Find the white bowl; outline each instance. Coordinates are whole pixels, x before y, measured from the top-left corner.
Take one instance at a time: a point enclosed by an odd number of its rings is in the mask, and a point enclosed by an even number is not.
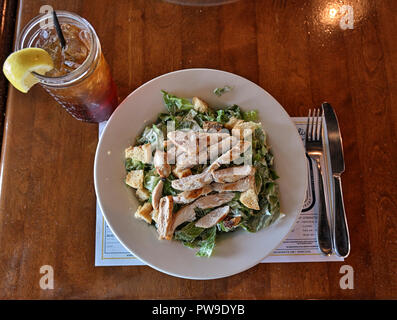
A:
[[[130,94],[113,113],[106,126],[97,147],[94,169],[95,188],[98,201],[108,225],[122,244],[143,262],[158,270],[174,276],[192,279],[213,279],[232,275],[248,269],[261,261],[281,243],[293,226],[303,206],[307,184],[307,169],[303,144],[294,124],[286,112],[278,102],[262,88],[250,81],[234,74],[222,71],[209,69],[188,69],[165,74],[146,83]],[[145,126],[156,120],[159,113],[166,111],[162,99],[162,89],[178,96],[187,97],[199,96],[213,106],[238,105],[244,110],[257,109],[264,129],[267,133],[275,159],[275,169],[280,177],[277,181],[280,189],[281,210],[286,216],[275,224],[256,233],[251,233],[241,230],[226,235],[217,240],[215,250],[210,258],[197,257],[194,251],[175,241],[159,240],[154,227],[134,218],[138,203],[133,191],[123,182],[126,174],[124,163],[124,149],[132,144]],[[232,86],[232,90],[218,98],[213,92],[215,87]]]

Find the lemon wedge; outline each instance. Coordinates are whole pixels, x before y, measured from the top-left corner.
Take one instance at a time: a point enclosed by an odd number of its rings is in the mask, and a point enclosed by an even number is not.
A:
[[[26,48],[15,52],[8,56],[3,65],[3,72],[6,77],[15,88],[24,93],[28,92],[29,89],[39,81],[32,73],[33,71],[43,76],[47,72],[53,69],[53,62],[51,57],[44,49],[38,48]]]

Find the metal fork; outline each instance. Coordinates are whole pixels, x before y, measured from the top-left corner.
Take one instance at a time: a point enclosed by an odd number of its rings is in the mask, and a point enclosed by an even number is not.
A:
[[[309,112],[306,129],[305,144],[306,142],[306,151],[310,158],[316,162],[317,166],[319,181],[319,211],[318,222],[317,239],[320,250],[324,255],[330,255],[332,252],[332,242],[330,228],[328,221],[327,213],[326,209],[322,170],[320,161],[323,156],[322,129],[323,115],[320,116],[320,109],[315,109],[312,116],[310,109]]]

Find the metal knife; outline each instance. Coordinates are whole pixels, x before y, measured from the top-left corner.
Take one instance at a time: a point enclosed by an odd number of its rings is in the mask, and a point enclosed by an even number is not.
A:
[[[333,237],[335,253],[341,257],[348,257],[350,250],[350,242],[349,233],[343,200],[341,180],[341,175],[345,169],[343,150],[342,139],[337,118],[332,106],[328,103],[323,103],[322,106],[327,129],[330,155],[334,188],[333,225],[332,224],[333,232]]]

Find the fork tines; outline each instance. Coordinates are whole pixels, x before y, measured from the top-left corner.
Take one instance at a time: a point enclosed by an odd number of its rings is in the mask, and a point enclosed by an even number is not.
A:
[[[306,130],[306,141],[321,141],[322,137],[322,120],[323,114],[322,112],[320,116],[320,109],[315,109],[313,110],[313,114],[312,116],[312,111],[310,108],[309,111]]]

